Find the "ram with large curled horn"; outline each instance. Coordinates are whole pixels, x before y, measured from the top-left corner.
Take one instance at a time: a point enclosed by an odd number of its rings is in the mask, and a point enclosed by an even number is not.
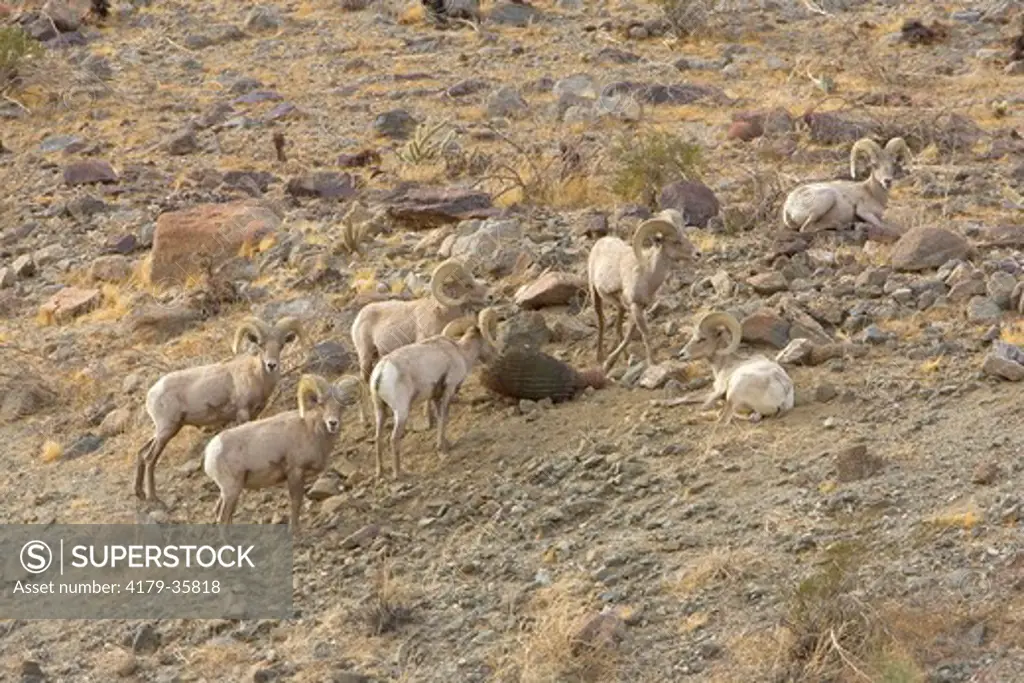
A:
[[[667,209],[638,225],[630,244],[615,236],[603,236],[593,245],[588,260],[589,295],[594,304],[597,321],[597,359],[607,373],[626,348],[635,330],[639,331],[644,347],[648,366],[656,363],[644,310],[653,303],[657,291],[676,264],[692,264],[701,255],[684,234],[685,221],[681,212],[674,209]],[[604,302],[616,308],[615,326],[619,342],[605,361],[604,356],[604,335],[605,329]],[[623,317],[628,310],[630,319],[627,331],[623,333]]]
[[[782,208],[782,221],[787,228],[804,232],[814,232],[851,227],[858,220],[886,233],[894,232],[883,223],[883,215],[888,205],[889,195],[898,170],[912,158],[910,151],[903,137],[894,137],[888,141],[884,148],[870,138],[862,138],[853,145],[850,155],[851,178],[805,184],[797,187],[789,193]],[[871,169],[867,178],[857,182],[857,160],[862,153],[869,158]]]
[[[230,524],[242,490],[257,490],[283,484],[287,486],[291,503],[290,524],[293,534],[299,535],[299,519],[306,483],[326,469],[335,444],[341,432],[343,412],[357,401],[362,390],[362,382],[354,376],[343,376],[332,384],[319,375],[305,374],[300,377],[297,388],[298,409],[284,412],[222,431],[207,444],[204,451],[204,471],[220,488],[220,496],[215,509],[215,521],[221,524]]]
[[[448,259],[437,266],[432,273],[430,284],[431,296],[415,300],[391,300],[372,302],[362,307],[351,326],[351,338],[357,353],[360,375],[367,384],[372,370],[378,359],[399,348],[440,334],[447,324],[477,310],[491,299],[486,284],[477,280],[463,263],[455,259]],[[365,407],[361,401],[359,411],[361,423],[368,425],[368,417]],[[434,423],[428,412],[428,426],[432,427]]]
[[[436,449],[441,457],[449,451],[449,443],[445,435],[450,402],[479,361],[488,362],[499,352],[496,337],[497,318],[494,309],[485,308],[476,319],[459,319],[447,324],[441,334],[398,349],[384,356],[374,368],[370,380],[370,397],[375,411],[376,475],[381,478],[383,471],[383,427],[385,406],[390,409],[394,422],[391,440],[394,477],[401,475],[400,446],[412,405],[419,400],[427,401],[427,409],[437,421]]]
[[[165,447],[184,425],[220,428],[232,422],[240,424],[256,418],[265,407],[280,379],[280,358],[285,346],[304,337],[299,319],[285,316],[272,326],[260,318],[251,317],[241,322],[235,332],[232,349],[236,356],[229,361],[173,371],[160,378],[147,392],[146,409],[154,425],[155,435],[141,447],[136,456],[134,492],[141,499],[158,501],[155,488],[154,470]],[[257,354],[242,353],[247,341],[258,350]]]
[[[742,339],[742,327],[736,318],[727,312],[718,311],[705,314],[698,319],[691,338],[678,355],[687,361],[706,360],[711,366],[714,379],[713,389],[705,399],[702,409],[709,409],[719,399],[724,398],[725,404],[719,416],[719,422],[730,423],[734,415],[741,414],[751,421],[756,422],[767,416],[780,416],[793,408],[795,396],[793,382],[782,366],[775,361],[759,355],[750,357],[743,357],[737,352]]]

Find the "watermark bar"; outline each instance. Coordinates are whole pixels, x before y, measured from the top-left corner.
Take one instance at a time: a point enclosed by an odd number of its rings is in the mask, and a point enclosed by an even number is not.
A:
[[[0,525],[0,619],[32,619],[289,618],[292,614],[293,567],[291,533],[286,525],[159,525],[155,524],[121,525],[70,524],[66,525]]]

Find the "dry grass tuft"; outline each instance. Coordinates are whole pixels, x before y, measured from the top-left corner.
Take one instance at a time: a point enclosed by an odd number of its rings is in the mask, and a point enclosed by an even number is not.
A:
[[[707,589],[723,583],[732,582],[751,575],[763,564],[758,555],[748,550],[715,549],[705,555],[695,558],[680,570],[676,578],[669,582],[669,588],[675,594],[687,596],[703,589]]]
[[[496,680],[523,683],[548,683],[555,681],[595,683],[615,680],[618,667],[618,654],[611,644],[615,639],[606,632],[606,627],[620,622],[613,616],[597,617],[594,610],[582,596],[582,589],[571,581],[560,581],[536,591],[526,607],[525,626],[527,632],[518,639],[514,650],[498,667]]]
[[[43,443],[40,454],[40,459],[45,463],[51,463],[59,460],[63,454],[63,448],[60,443],[52,439],[48,439]]]
[[[409,604],[410,590],[395,579],[388,564],[379,567],[370,593],[354,613],[355,618],[363,624],[366,635],[378,636],[395,631],[412,619],[412,609]]]

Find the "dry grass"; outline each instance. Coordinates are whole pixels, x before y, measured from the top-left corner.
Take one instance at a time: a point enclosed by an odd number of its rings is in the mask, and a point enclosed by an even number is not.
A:
[[[682,597],[690,596],[699,591],[734,582],[754,574],[765,564],[758,554],[746,549],[716,549],[695,558],[680,569],[675,577],[667,582],[667,589],[673,594]]]
[[[45,463],[51,463],[59,460],[63,454],[63,448],[60,443],[51,439],[47,439],[43,444],[40,453],[40,459]]]
[[[555,680],[570,683],[597,683],[616,680],[616,673],[620,664],[618,653],[604,641],[581,642],[578,635],[598,610],[587,597],[581,583],[570,579],[564,579],[535,591],[524,609],[524,632],[508,645],[508,652],[499,658],[495,680],[522,683],[550,683]]]

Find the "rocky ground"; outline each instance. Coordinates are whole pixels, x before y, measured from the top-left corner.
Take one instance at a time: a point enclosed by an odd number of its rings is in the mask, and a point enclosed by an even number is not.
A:
[[[373,440],[352,415],[328,472],[311,486],[296,551],[294,620],[1,621],[4,680],[99,681],[834,681],[1004,682],[1024,678],[1021,396],[1021,285],[1024,280],[1024,85],[1019,4],[995,0],[956,4],[843,0],[483,3],[482,20],[435,27],[417,3],[394,0],[305,0],[248,7],[236,2],[118,2],[104,20],[88,14],[88,2],[0,4],[0,22],[22,25],[45,49],[7,74],[0,109],[0,440],[6,453],[0,523],[200,523],[210,521],[217,491],[197,466],[207,434],[187,427],[168,447],[156,475],[167,510],[141,505],[132,494],[133,455],[151,433],[141,402],[147,389],[163,371],[230,357],[230,335],[247,314],[300,317],[309,338],[283,356],[287,376],[266,414],[290,408],[298,373],[312,370],[331,377],[355,371],[348,328],[361,305],[376,298],[424,296],[432,268],[448,255],[463,258],[494,287],[504,343],[533,343],[581,368],[594,366],[596,316],[579,287],[591,243],[602,234],[628,235],[650,210],[682,205],[702,261],[671,274],[649,314],[659,365],[647,369],[637,340],[607,386],[558,405],[502,400],[470,379],[452,410],[453,454],[440,461],[423,430],[407,436],[402,482],[373,480]],[[745,350],[782,355],[798,389],[797,407],[782,419],[720,426],[686,399],[707,389],[709,368],[676,360],[696,312],[729,309],[744,319]],[[797,236],[779,225],[781,200],[799,182],[847,176],[850,145],[863,135],[906,138],[914,157],[892,191],[886,229]],[[235,521],[281,523],[287,518],[287,494],[274,490],[244,496]]]

